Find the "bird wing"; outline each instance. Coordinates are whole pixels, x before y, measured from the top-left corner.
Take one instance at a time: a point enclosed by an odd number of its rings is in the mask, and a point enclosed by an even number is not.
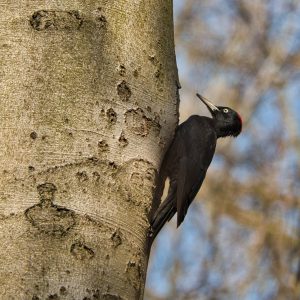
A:
[[[177,183],[177,227],[183,222],[189,206],[195,197],[201,186],[205,178],[206,174],[206,169],[197,168],[197,165],[192,164],[187,157],[183,157],[185,158],[180,159],[179,166],[179,175]]]
[[[207,170],[210,164],[214,154],[216,143],[216,134],[212,131],[205,131],[205,126],[198,136],[191,134],[196,131],[192,129],[187,127],[180,131],[182,137],[181,140],[185,142],[182,143],[178,157],[179,157],[177,177],[177,197],[176,201],[177,211],[177,227],[183,222],[189,206],[195,197],[201,186],[205,178]],[[197,133],[199,128],[196,129]],[[193,127],[193,124],[189,125]]]

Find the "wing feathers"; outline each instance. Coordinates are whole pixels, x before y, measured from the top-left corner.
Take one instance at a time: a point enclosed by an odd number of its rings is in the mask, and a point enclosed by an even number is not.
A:
[[[177,188],[176,207],[177,205],[177,227],[183,222],[188,206],[185,200],[186,200],[186,195],[187,195],[186,191],[187,167],[187,159],[186,157],[182,157],[179,161],[178,175]]]
[[[201,169],[197,169],[197,172],[192,172],[191,171],[189,175],[189,168],[195,168],[195,166],[191,166],[191,164],[188,164],[188,158],[182,158],[179,163],[180,167],[179,168],[179,173],[177,185],[177,228],[182,223],[187,213],[188,208],[198,192],[203,182],[206,175],[206,170]]]

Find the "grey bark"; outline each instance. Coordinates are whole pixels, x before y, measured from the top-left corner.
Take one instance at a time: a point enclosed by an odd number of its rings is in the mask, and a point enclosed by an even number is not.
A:
[[[0,170],[0,299],[142,299],[148,257],[147,238],[148,220],[153,206],[152,199],[155,177],[161,158],[176,126],[178,117],[178,84],[173,37],[172,0],[98,1],[10,1],[0,1]]]

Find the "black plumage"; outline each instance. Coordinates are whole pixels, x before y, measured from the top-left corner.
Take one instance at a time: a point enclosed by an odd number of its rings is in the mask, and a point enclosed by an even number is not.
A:
[[[238,113],[228,107],[215,106],[201,95],[197,94],[200,99],[207,107],[211,113],[212,117],[194,115],[177,127],[174,138],[163,159],[157,182],[158,182],[155,195],[155,201],[160,201],[167,176],[170,180],[170,184],[167,196],[156,212],[151,223],[150,235],[153,240],[165,223],[171,219],[177,211],[177,227],[183,222],[189,206],[195,197],[201,186],[206,175],[207,170],[212,160],[216,147],[217,139],[221,137],[232,136],[236,137],[241,132],[242,126],[242,120]]]

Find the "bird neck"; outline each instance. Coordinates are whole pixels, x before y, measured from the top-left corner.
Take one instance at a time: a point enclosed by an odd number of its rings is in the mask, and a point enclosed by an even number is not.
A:
[[[217,138],[227,137],[228,136],[232,136],[233,134],[233,128],[232,124],[224,122],[217,120],[215,120],[215,129],[217,134]]]

